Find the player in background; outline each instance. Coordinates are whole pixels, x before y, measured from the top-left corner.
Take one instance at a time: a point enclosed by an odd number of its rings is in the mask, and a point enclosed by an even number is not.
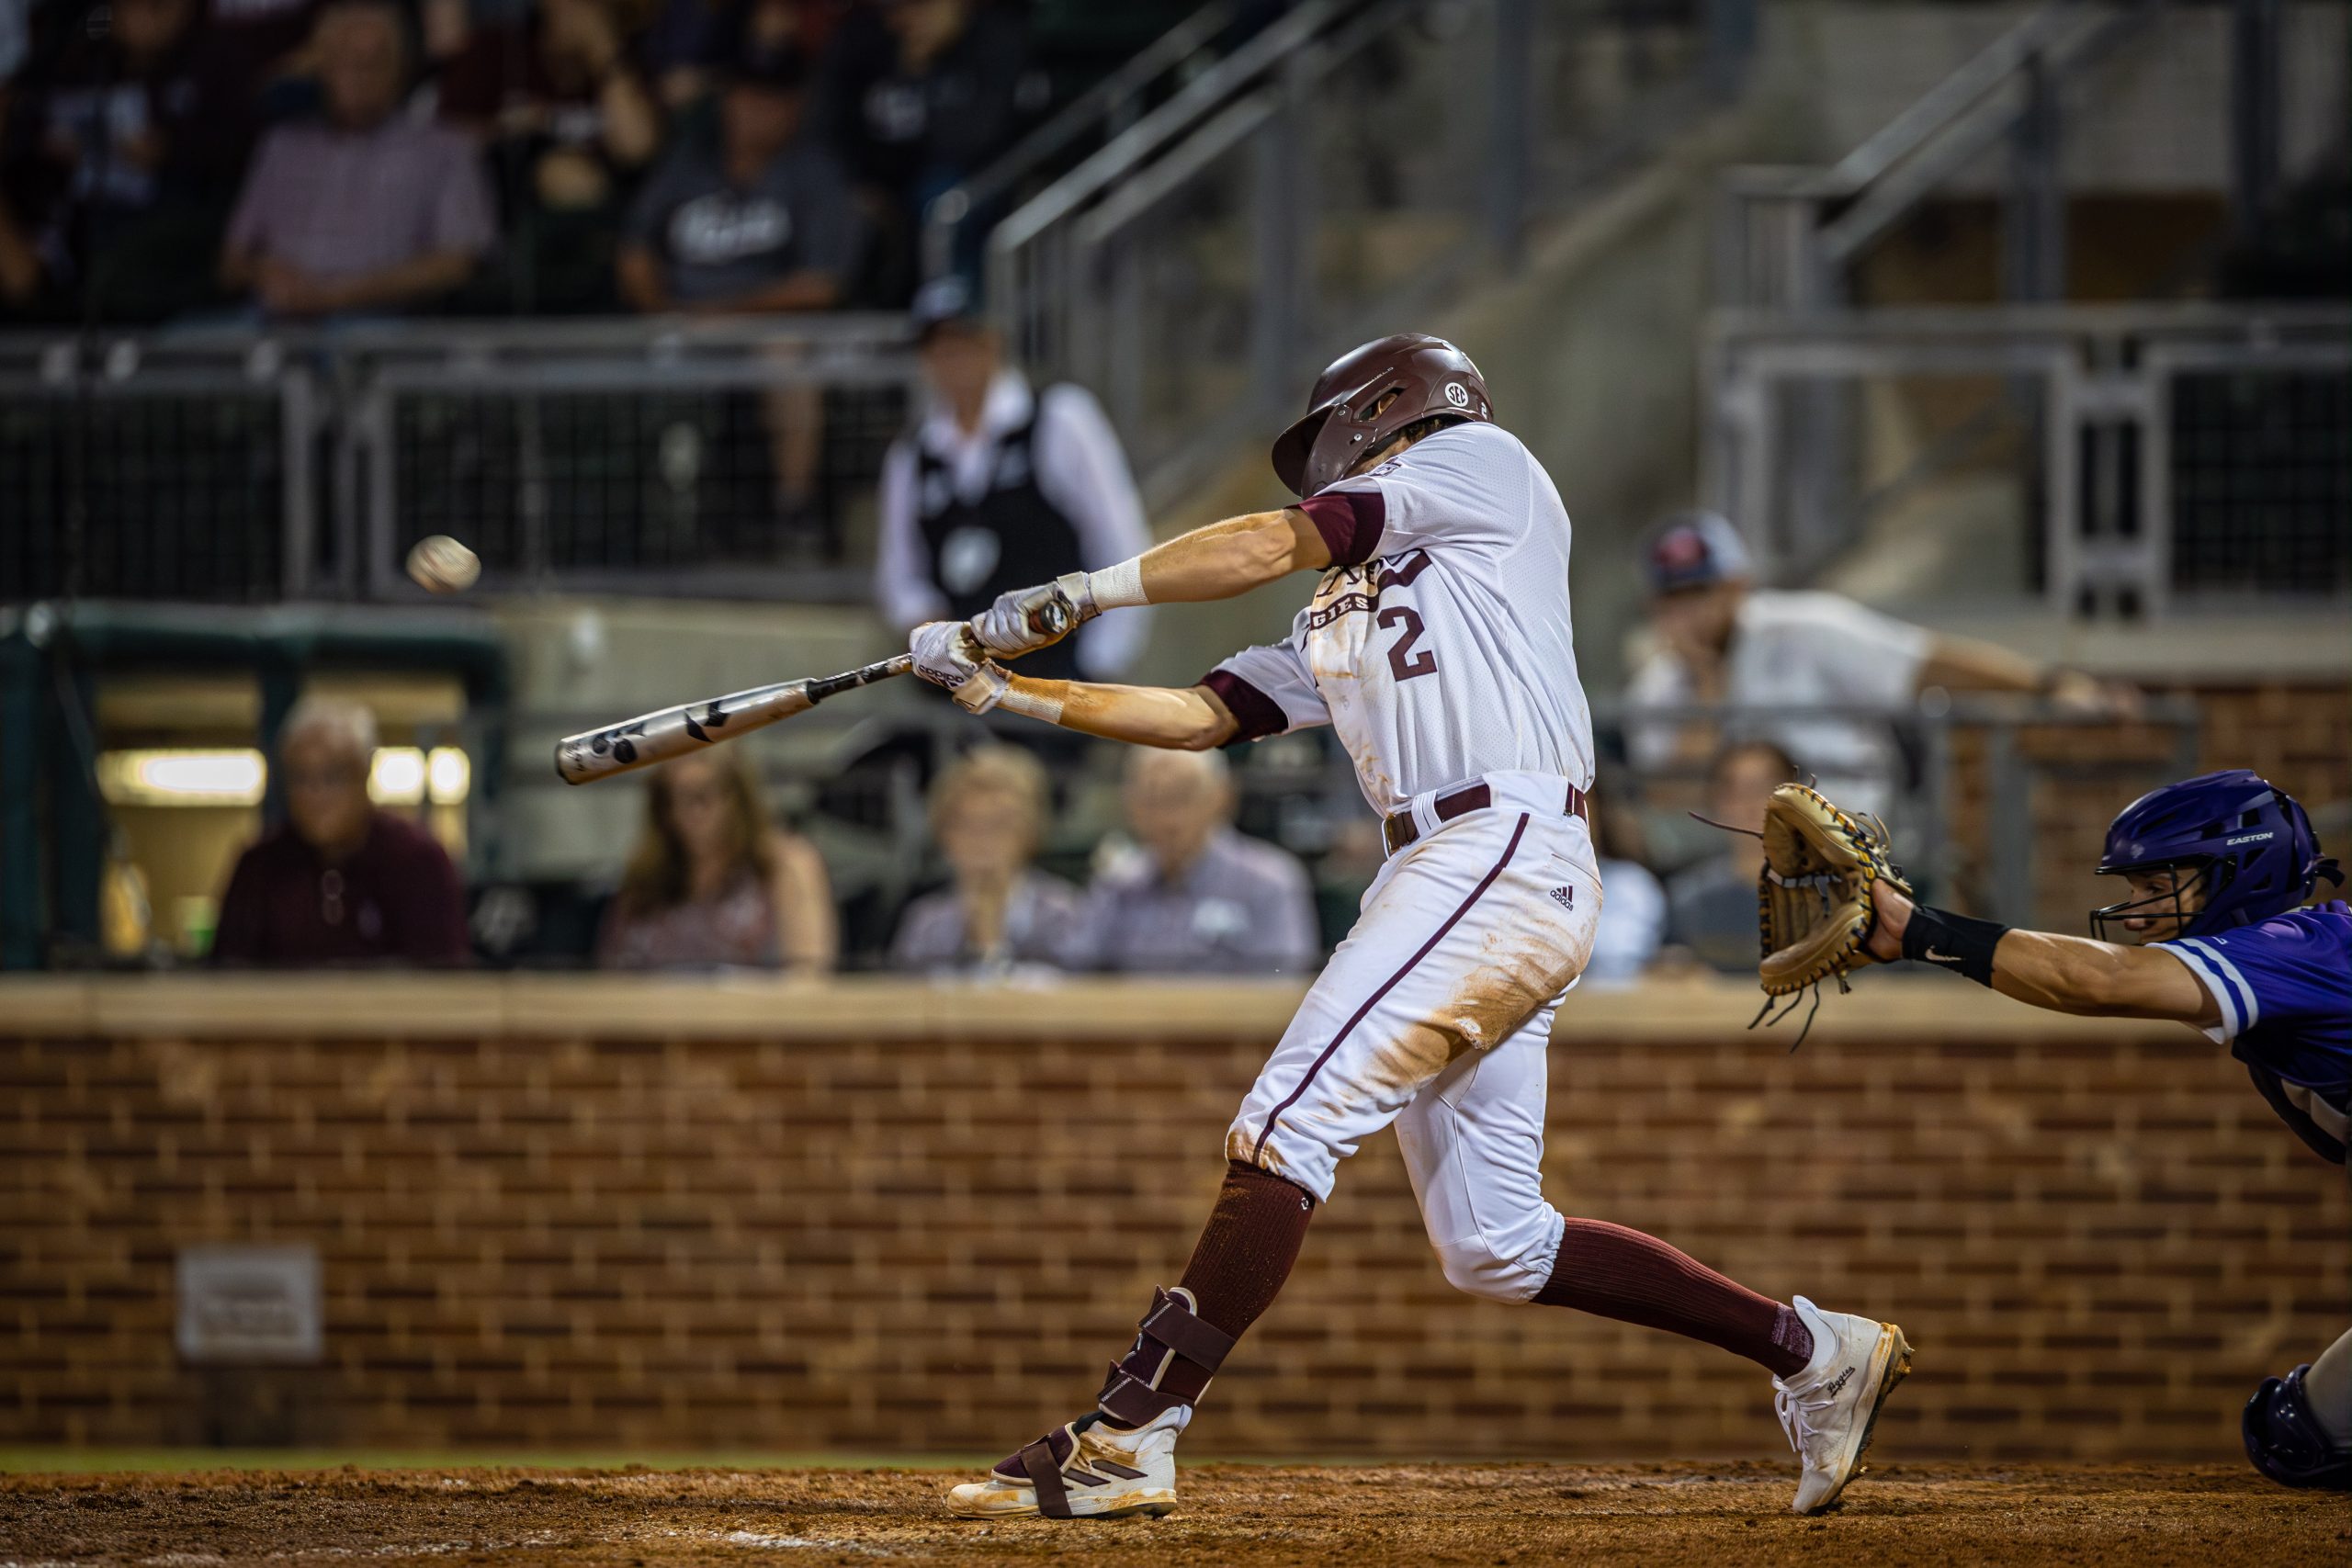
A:
[[[2132,712],[2141,702],[2137,692],[2059,667],[2047,666],[1992,643],[1908,624],[1837,592],[1758,586],[1744,541],[1732,523],[1714,512],[1672,513],[1651,525],[1641,549],[1652,650],[1638,663],[1625,689],[1625,737],[1632,761],[1645,772],[1702,767],[1725,741],[1767,738],[1802,762],[1818,788],[1850,811],[1884,817],[1893,811],[1905,769],[1886,719],[1913,710],[1928,689],[2038,695],[2063,710],[2087,715]],[[1661,713],[1699,704],[1722,706],[1721,725],[1662,717]],[[1850,717],[1818,711],[1843,706]]]
[[[2352,1102],[2352,908],[2339,898],[2305,908],[2321,877],[2342,885],[2335,861],[2323,858],[2302,807],[2252,772],[2235,769],[2200,775],[2154,790],[2126,807],[2110,824],[2098,873],[2124,878],[2128,897],[2092,912],[2094,938],[2123,933],[2126,944],[2010,928],[1915,904],[1882,882],[1869,952],[1878,960],[1913,959],[1952,970],[2012,998],[2057,1011],[2085,1015],[2170,1019],[2199,1029],[2245,1064],[2256,1089],[2320,1157],[2343,1166]],[[2286,1485],[2352,1491],[2352,1329],[2308,1364],[2264,1382],[2245,1408],[2244,1432],[2248,1456],[2263,1473]]]
[[[1329,367],[1272,457],[1298,505],[1236,517],[1168,542],[1120,565],[1007,595],[971,623],[932,623],[912,635],[917,671],[976,713],[1000,706],[1099,738],[1196,750],[1330,723],[1384,826],[1388,855],[1356,922],[1310,991],[1228,1130],[1227,1179],[1179,1284],[1159,1291],[1090,1411],[1028,1445],[948,1498],[965,1517],[1158,1515],[1174,1506],[1174,1442],[1239,1337],[1276,1297],[1342,1159],[1392,1121],[1433,1247],[1452,1284],[1498,1301],[1563,1306],[1668,1330],[1746,1355],[1772,1372],[1781,1416],[1803,1463],[1797,1511],[1826,1506],[1855,1473],[1882,1402],[1908,1369],[1909,1348],[1896,1325],[1758,1295],[1651,1236],[1600,1221],[1564,1218],[1540,1190],[1547,1049],[1555,1008],[1590,956],[1601,895],[1584,801],[1594,767],[1589,716],[1577,673],[1569,604],[1570,524],[1550,479],[1519,441],[1494,423],[1476,367],[1442,340],[1406,334],[1368,344]],[[1322,574],[1286,641],[1238,653],[1186,690],[1104,685],[1014,676],[994,662],[1049,641],[1033,627],[1129,606],[1230,598],[1302,570]]]

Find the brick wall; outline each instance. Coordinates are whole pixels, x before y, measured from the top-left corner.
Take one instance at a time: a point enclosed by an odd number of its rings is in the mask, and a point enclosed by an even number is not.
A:
[[[1287,1005],[1257,993],[1146,993],[1128,1009],[1141,1037],[1029,1039],[1020,1019],[1073,1011],[1034,996],[893,1017],[882,990],[826,1009],[770,1000],[684,1035],[674,1001],[606,988],[515,1038],[494,1008],[469,1024],[467,988],[557,983],[481,979],[369,988],[305,1025],[297,1007],[265,1028],[150,996],[130,1023],[0,1022],[0,1442],[290,1441],[345,1444],[999,1450],[1079,1410],[1156,1282],[1179,1269],[1221,1171],[1221,1131]],[[2054,1021],[1933,977],[1831,999],[1805,1048],[1739,1030],[1746,997],[1718,989],[1574,998],[1554,1051],[1547,1187],[1564,1208],[1654,1230],[1762,1290],[1899,1317],[1921,1353],[1881,1438],[1888,1454],[2231,1456],[2238,1407],[2256,1379],[2308,1358],[2346,1320],[2347,1190],[2273,1122],[2233,1063],[2184,1030]],[[1290,1288],[1219,1381],[1197,1434],[1202,1451],[1304,1454],[1769,1454],[1780,1448],[1764,1375],[1724,1353],[1601,1321],[1456,1296],[1429,1256],[1396,1151],[1384,1134],[1346,1168]],[[313,1242],[325,1262],[326,1364],[280,1371],[184,1368],[172,1348],[174,1248],[194,1241]]]

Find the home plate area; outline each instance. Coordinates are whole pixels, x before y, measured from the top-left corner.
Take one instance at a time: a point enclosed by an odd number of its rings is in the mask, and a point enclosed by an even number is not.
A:
[[[2352,1516],[2339,1495],[2284,1492],[2241,1466],[1890,1466],[1865,1477],[1830,1514],[1804,1519],[1786,1511],[1792,1479],[1778,1464],[1482,1464],[1408,1466],[1197,1465],[1182,1471],[1180,1510],[1160,1520],[967,1523],[946,1517],[938,1501],[956,1472],[932,1469],[583,1470],[480,1468],[13,1475],[0,1479],[0,1568],[365,1561],[620,1565],[1021,1562],[1082,1551],[1090,1565],[1277,1564],[1824,1563],[2303,1564],[2352,1560]]]

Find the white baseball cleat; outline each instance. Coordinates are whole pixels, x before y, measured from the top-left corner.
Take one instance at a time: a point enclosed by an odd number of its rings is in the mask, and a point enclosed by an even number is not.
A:
[[[1911,1368],[1912,1349],[1899,1326],[1857,1315],[1825,1313],[1801,1295],[1792,1304],[1813,1336],[1815,1349],[1806,1367],[1791,1379],[1774,1378],[1776,1410],[1804,1468],[1792,1510],[1801,1515],[1817,1512],[1836,1501],[1849,1483],[1866,1469],[1860,1461],[1869,1447],[1881,1406]]]
[[[997,1464],[984,1480],[955,1486],[945,1500],[951,1514],[968,1518],[1160,1517],[1176,1506],[1173,1455],[1176,1438],[1190,1417],[1190,1406],[1177,1406],[1135,1429],[1114,1429],[1104,1423],[1098,1410],[1057,1428]]]

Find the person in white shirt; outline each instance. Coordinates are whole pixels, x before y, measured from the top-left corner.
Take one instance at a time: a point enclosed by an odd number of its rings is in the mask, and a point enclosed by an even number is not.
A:
[[[978,317],[963,280],[950,276],[925,286],[913,305],[929,400],[914,430],[888,449],[881,476],[875,592],[879,610],[900,631],[941,618],[967,619],[987,607],[1003,592],[1080,569],[1103,567],[1138,554],[1151,543],[1144,511],[1121,445],[1096,400],[1080,386],[1061,383],[1035,392],[1020,371],[1003,364],[998,335]],[[1113,676],[1129,667],[1148,635],[1148,615],[1096,621],[1069,643],[1043,650],[1023,668],[1047,677]]]
[[[1777,716],[1775,708],[1844,706],[1899,716],[1928,688],[2041,694],[2076,712],[2097,713],[2130,707],[2133,696],[2076,671],[2045,666],[1988,642],[1942,635],[1891,617],[1834,592],[1769,590],[1754,586],[1747,552],[1734,525],[1713,512],[1673,513],[1652,525],[1642,552],[1657,649],[1636,668],[1625,691],[1626,737],[1631,760],[1644,771],[1706,761],[1724,735],[1710,727],[1642,712],[1690,706],[1724,706],[1732,738],[1764,737],[1804,763],[1825,790],[1863,812],[1885,814],[1899,777],[1899,762],[1886,722],[1865,717]]]

